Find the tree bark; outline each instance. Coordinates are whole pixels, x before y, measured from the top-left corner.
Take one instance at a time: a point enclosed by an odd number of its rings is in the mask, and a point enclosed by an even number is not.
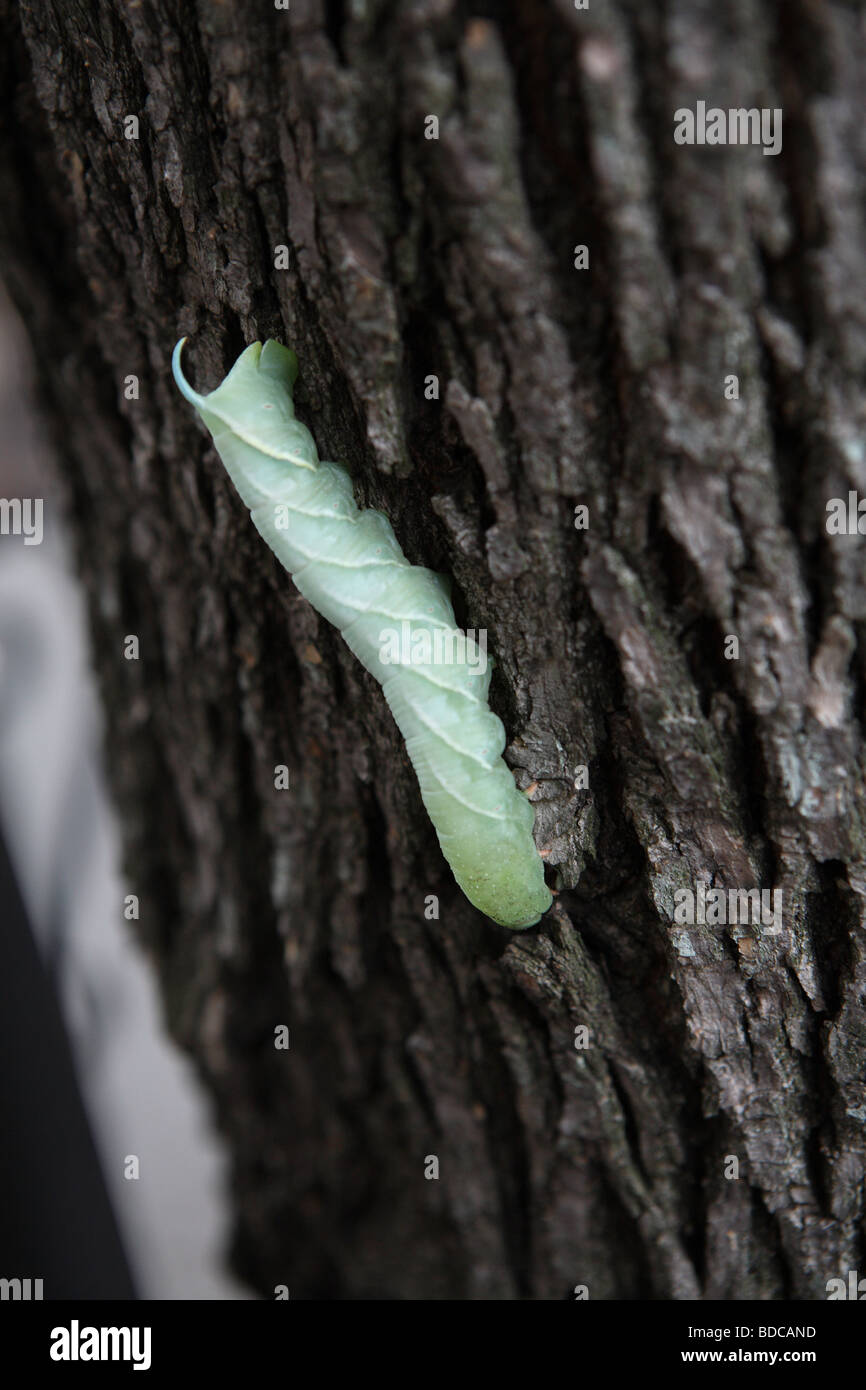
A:
[[[0,1],[4,27],[0,232],[5,279],[33,340],[43,407],[56,439],[107,716],[107,764],[125,830],[126,868],[175,1038],[199,1066],[232,1153],[235,1269],[266,1297],[285,1284],[293,1297],[562,1299],[584,1284],[592,1299],[824,1298],[827,1281],[862,1263],[866,1094],[863,776],[865,541],[826,533],[825,502],[865,486],[863,385],[866,368],[862,98],[866,35],[859,7],[840,0],[614,1],[579,12],[569,0],[384,0],[200,5]],[[478,916],[450,878],[382,692],[271,559],[170,377],[169,351],[182,333],[197,389],[215,387],[245,343],[274,335],[300,355],[299,408],[323,455],[348,464],[361,502],[387,513],[410,560],[453,575],[458,620],[487,630],[496,661],[492,692],[519,785],[530,791],[556,906],[536,930],[511,935]],[[675,144],[674,111],[697,104],[783,109],[783,150]],[[782,890],[785,929],[675,922],[675,893],[698,885]],[[290,791],[274,790],[277,764],[290,767]],[[277,1025],[290,1027],[291,1050],[274,1049]],[[140,660],[123,659],[128,634],[139,637]]]

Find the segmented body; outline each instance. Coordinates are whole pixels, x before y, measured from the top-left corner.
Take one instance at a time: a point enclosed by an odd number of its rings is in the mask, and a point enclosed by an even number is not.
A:
[[[405,634],[407,650],[422,650],[438,630],[445,651],[458,651],[456,620],[445,583],[431,570],[408,563],[387,518],[380,511],[357,508],[349,475],[340,465],[319,461],[311,432],[295,417],[291,391],[298,367],[293,352],[272,340],[248,346],[218,389],[203,397],[190,388],[179,368],[183,339],[174,351],[173,368],[178,386],[207,424],[217,449],[258,530],[309,602],[338,629],[355,655],[380,682],[418,777],[422,797],[443,851],[462,890],[478,909],[502,925],[520,929],[535,924],[552,902],[532,833],[535,813],[501,757],[506,742],[503,724],[488,707],[489,666],[480,674],[477,648],[464,638],[466,660],[416,659],[388,665],[383,660],[383,630]]]

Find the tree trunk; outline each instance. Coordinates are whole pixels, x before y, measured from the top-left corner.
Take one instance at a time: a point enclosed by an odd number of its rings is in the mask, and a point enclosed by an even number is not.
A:
[[[570,0],[438,0],[182,5],[0,1],[4,25],[0,238],[6,282],[33,338],[43,408],[56,436],[107,716],[107,763],[125,829],[126,868],[175,1038],[198,1063],[232,1152],[236,1270],[267,1297],[284,1284],[295,1298],[566,1298],[581,1284],[592,1298],[815,1298],[862,1258],[866,1073],[862,704],[866,583],[862,538],[827,534],[825,503],[866,484],[863,444],[866,311],[862,90],[866,37],[859,7],[840,1],[613,0],[578,11]],[[271,336],[293,344],[301,362],[298,403],[323,456],[347,463],[360,501],[389,515],[409,560],[452,575],[458,621],[487,631],[496,666],[490,700],[508,729],[508,760],[531,797],[556,906],[536,930],[508,934],[474,912],[451,879],[381,690],[271,559],[169,374],[170,349],[182,333],[197,389],[215,387],[245,343]],[[697,105],[783,109],[783,149],[677,144],[674,112]],[[698,886],[782,891],[783,928],[674,920]],[[278,764],[290,767],[290,790],[274,789]]]

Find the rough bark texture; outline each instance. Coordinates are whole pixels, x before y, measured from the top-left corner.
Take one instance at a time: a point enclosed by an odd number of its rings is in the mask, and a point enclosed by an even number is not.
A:
[[[293,0],[287,13],[270,5],[149,0],[0,0],[4,24],[0,238],[6,282],[33,336],[45,409],[57,432],[108,719],[107,762],[125,826],[130,881],[176,1039],[198,1061],[234,1156],[235,1267],[265,1295],[286,1283],[294,1297],[563,1298],[585,1283],[592,1298],[823,1298],[827,1279],[862,1265],[866,1070],[862,707],[866,656],[866,539],[826,535],[825,500],[866,486],[863,392],[866,369],[864,29],[860,6],[837,0],[614,0],[577,12],[570,0]],[[362,500],[387,512],[410,559],[453,574],[459,619],[488,629],[497,664],[493,693],[520,784],[531,792],[557,904],[538,930],[509,936],[477,916],[454,885],[424,813],[410,766],[379,690],[271,560],[169,377],[168,354],[180,332],[191,334],[188,365],[200,387],[215,386],[244,343],[272,335],[294,344],[301,361],[299,408],[324,455],[349,464]],[[672,112],[697,103],[784,108],[784,149],[678,147]],[[673,923],[674,891],[697,883],[784,890],[785,932]],[[277,763],[291,767],[291,792],[273,790]],[[291,1051],[273,1049],[276,1024],[291,1026]],[[140,636],[141,660],[122,659],[128,633]],[[590,270],[572,267],[577,243],[590,246]],[[127,374],[139,376],[140,400],[123,399]],[[439,895],[440,920],[425,920],[426,895]],[[124,139],[126,115],[139,115],[140,139]],[[578,503],[589,506],[589,530],[572,525]],[[290,247],[290,269],[273,268],[278,245]],[[424,398],[429,373],[442,383],[439,401]],[[726,635],[739,637],[739,660],[725,660]]]

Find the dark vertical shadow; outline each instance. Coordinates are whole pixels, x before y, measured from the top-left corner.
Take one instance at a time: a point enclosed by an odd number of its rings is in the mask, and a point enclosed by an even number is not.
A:
[[[3,841],[0,833],[0,1279],[42,1279],[45,1299],[131,1299],[136,1295],[87,1120],[58,1003],[35,944]]]

